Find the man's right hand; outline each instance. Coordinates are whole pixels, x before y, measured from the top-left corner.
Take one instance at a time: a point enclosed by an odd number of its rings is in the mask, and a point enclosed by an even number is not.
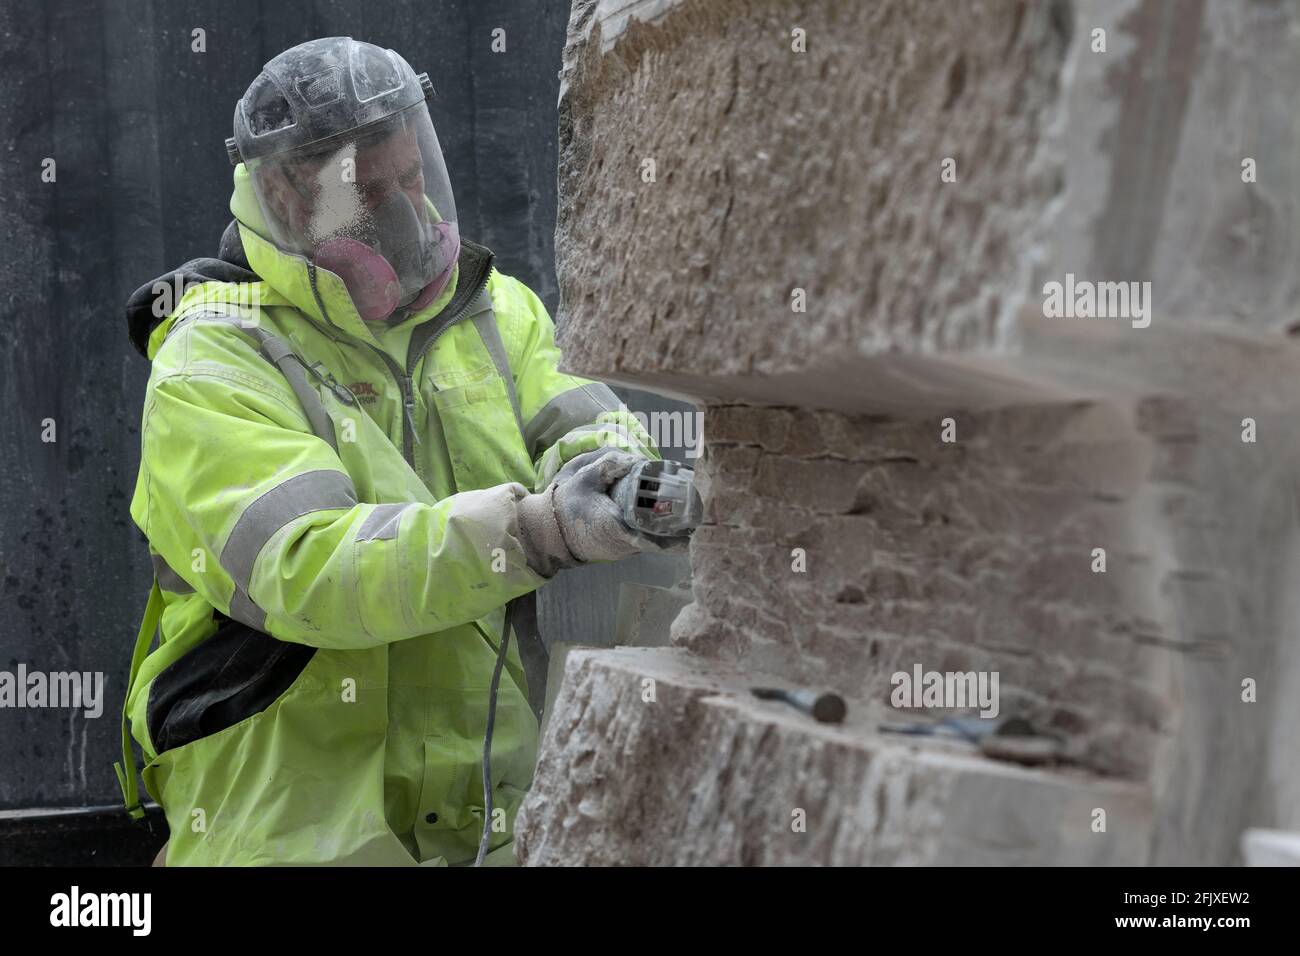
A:
[[[640,536],[625,526],[610,492],[616,482],[628,473],[640,457],[615,448],[603,448],[577,456],[560,470],[545,491],[525,497],[519,504],[521,540],[531,568],[548,578],[560,569],[594,561],[612,561],[628,556],[644,549]]]
[[[551,485],[561,484],[571,478],[584,467],[612,453],[619,452],[620,449],[610,446],[596,449],[576,456],[565,464],[553,477],[547,488],[549,489]]]

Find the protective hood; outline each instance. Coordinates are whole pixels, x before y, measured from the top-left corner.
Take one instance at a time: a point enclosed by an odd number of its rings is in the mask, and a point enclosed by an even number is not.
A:
[[[205,257],[196,258],[162,274],[139,288],[127,299],[126,308],[129,340],[140,354],[152,359],[151,335],[175,314],[186,291],[208,283],[255,283],[259,281],[244,257],[232,224],[226,235],[234,234],[234,243],[224,238],[217,258]]]

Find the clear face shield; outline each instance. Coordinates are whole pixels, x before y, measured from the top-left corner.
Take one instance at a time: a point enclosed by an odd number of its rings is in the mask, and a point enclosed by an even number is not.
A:
[[[383,321],[399,308],[415,313],[431,304],[450,282],[460,245],[454,200],[438,141],[425,103],[420,102],[387,117],[318,142],[246,162],[259,203],[277,246],[304,256],[342,279],[362,319],[372,322]]]

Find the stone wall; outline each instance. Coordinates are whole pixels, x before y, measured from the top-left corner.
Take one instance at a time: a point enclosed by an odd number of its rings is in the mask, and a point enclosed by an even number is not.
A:
[[[1151,279],[1160,293],[1165,322],[1218,321],[1263,330],[1293,328],[1300,319],[1300,126],[1296,122],[1296,95],[1300,88],[1300,34],[1295,3],[1266,0],[1222,4],[1213,0],[1077,0],[1077,39],[1068,68],[1066,177],[1071,200],[1053,235],[1057,258],[1082,275]],[[1247,158],[1256,160],[1256,182],[1242,183],[1240,165]],[[1093,53],[1091,31],[1106,30],[1107,52]]]
[[[901,370],[873,359],[886,352],[915,355],[1001,349],[1009,339],[1037,242],[1042,208],[1061,190],[1061,164],[1043,145],[1070,28],[1063,3],[814,3],[797,12],[778,0],[658,3],[579,2],[574,5],[562,79],[557,265],[565,355],[572,366],[613,381],[678,391],[694,397],[733,394],[767,401],[788,391],[817,393],[813,403],[860,407],[871,401],[893,405],[909,388]],[[954,158],[962,188],[940,181],[941,160]],[[793,29],[805,30],[807,53],[793,52]],[[792,310],[796,289],[807,299],[804,312]],[[766,384],[771,377],[792,380],[790,390]]]
[[[1295,826],[1300,812],[1300,764],[1286,744],[1300,681],[1294,637],[1298,458],[1287,425],[1300,403],[1300,351],[1289,338],[1293,250],[1280,233],[1259,256],[1215,254],[1290,222],[1300,180],[1280,99],[1249,97],[1260,72],[1233,43],[1259,43],[1264,63],[1293,58],[1298,10],[1260,2],[1224,11],[1155,1],[1078,3],[808,2],[575,2],[562,77],[559,260],[563,348],[572,369],[696,399],[704,411],[706,520],[691,542],[694,598],[671,625],[671,646],[572,652],[549,714],[534,787],[520,817],[520,857],[529,863],[1231,863],[1246,826]],[[925,670],[999,674],[1001,715],[1023,718],[1056,746],[1052,758],[1027,768],[987,756],[974,744],[883,732],[882,725],[947,716],[892,707],[892,676]],[[1101,281],[1155,280],[1150,320],[1045,318],[1041,284],[1069,273]],[[754,685],[831,688],[849,700],[850,720],[832,727],[749,694]],[[1257,195],[1241,179],[1239,142],[1214,130],[1225,102],[1252,111],[1257,159],[1279,182]],[[1212,227],[1192,228],[1198,211],[1225,210]]]

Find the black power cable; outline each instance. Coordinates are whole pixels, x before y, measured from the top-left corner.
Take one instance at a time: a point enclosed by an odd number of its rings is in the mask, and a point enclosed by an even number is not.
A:
[[[501,674],[508,650],[511,620],[515,604],[513,600],[505,606],[502,634],[490,687],[489,706],[485,731],[482,764],[484,799],[484,814],[482,834],[475,862],[477,868],[483,864],[486,855],[490,837],[493,808],[493,794],[490,771],[490,755],[499,685]]]

